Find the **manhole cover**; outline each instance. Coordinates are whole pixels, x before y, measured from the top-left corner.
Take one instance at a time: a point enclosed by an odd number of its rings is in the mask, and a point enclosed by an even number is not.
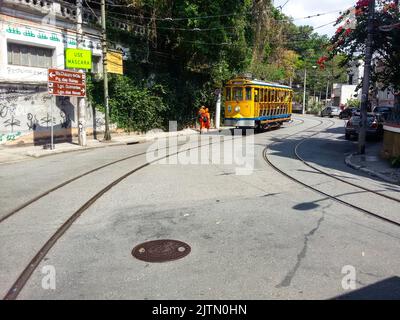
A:
[[[191,249],[189,245],[183,242],[175,240],[156,240],[152,241],[146,242],[135,247],[132,251],[132,255],[136,258],[143,261],[150,262],[165,262],[179,259],[184,257],[190,253]]]

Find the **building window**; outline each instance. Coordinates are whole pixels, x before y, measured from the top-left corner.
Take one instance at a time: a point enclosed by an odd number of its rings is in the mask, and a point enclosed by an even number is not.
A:
[[[52,67],[53,53],[53,49],[32,46],[20,44],[12,43],[7,43],[8,60],[8,64],[13,65],[25,66],[30,67],[47,68]]]

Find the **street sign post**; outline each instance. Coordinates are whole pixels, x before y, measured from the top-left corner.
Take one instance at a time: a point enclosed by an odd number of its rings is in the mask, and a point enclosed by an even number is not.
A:
[[[67,70],[62,70],[49,68],[48,71],[48,93],[52,95],[59,96],[63,96],[86,97],[86,74],[81,72],[75,72]]]
[[[73,71],[50,68],[48,70],[48,93],[54,97],[59,96],[84,97],[86,96],[86,74],[82,72],[73,72]],[[55,149],[54,148],[54,143],[53,120],[53,105],[55,102],[51,104],[51,150]]]

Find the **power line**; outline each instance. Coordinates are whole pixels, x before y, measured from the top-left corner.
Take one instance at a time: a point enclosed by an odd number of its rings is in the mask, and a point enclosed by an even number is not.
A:
[[[336,22],[336,20],[333,21],[323,25],[318,26],[312,29],[314,29],[314,30],[322,28],[329,25],[334,25],[332,24]]]
[[[235,16],[239,16],[244,14],[250,15],[253,13],[230,13],[215,15],[200,16],[186,17],[155,17],[157,16],[152,17],[137,15],[128,13],[112,12],[110,13],[117,15],[150,20],[163,21],[180,21],[194,19],[207,19],[224,17]],[[334,11],[325,12],[307,16],[289,19],[278,19],[270,18],[277,21],[293,21],[309,19],[333,13],[339,13],[343,10],[336,10]],[[113,4],[109,6],[122,7],[129,7],[129,5],[119,5]],[[99,4],[101,3],[95,1],[90,0],[88,1],[92,3]]]
[[[333,13],[340,13],[343,11],[341,10],[336,10],[334,11],[327,12],[323,13],[319,13],[314,15],[307,16],[300,18],[294,18],[293,21],[303,20],[326,15]]]

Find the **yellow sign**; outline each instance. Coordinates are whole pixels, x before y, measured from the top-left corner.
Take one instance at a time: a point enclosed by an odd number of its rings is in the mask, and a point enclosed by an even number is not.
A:
[[[110,51],[108,52],[107,53],[107,72],[112,73],[121,74],[122,76],[123,72],[123,57],[121,52]]]
[[[65,60],[66,68],[87,69],[91,69],[92,67],[92,55],[90,50],[76,49],[75,49],[70,48],[66,49],[65,57],[66,61]]]

